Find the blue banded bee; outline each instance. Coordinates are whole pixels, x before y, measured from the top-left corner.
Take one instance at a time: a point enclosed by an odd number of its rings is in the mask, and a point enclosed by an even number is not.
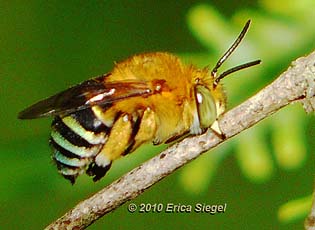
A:
[[[207,128],[211,128],[219,135],[223,136],[216,122],[217,118],[224,112],[226,104],[226,97],[220,80],[227,75],[237,71],[260,63],[260,59],[237,66],[217,75],[217,70],[231,54],[240,43],[249,27],[250,21],[248,21],[238,37],[232,45],[219,60],[211,73],[208,68],[198,69],[193,66],[184,66],[177,57],[171,54],[160,52],[135,55],[124,61],[117,63],[110,73],[88,80],[80,84],[39,102],[19,113],[19,119],[30,119],[48,116],[54,116],[52,127],[50,142],[53,149],[53,158],[60,173],[67,179],[74,183],[78,175],[86,173],[96,181],[102,178],[109,169],[114,160],[128,153],[132,152],[144,143],[151,142],[155,144],[172,142],[186,135],[194,135],[203,133]]]

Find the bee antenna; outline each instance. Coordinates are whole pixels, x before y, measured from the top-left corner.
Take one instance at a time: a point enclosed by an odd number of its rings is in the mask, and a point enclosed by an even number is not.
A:
[[[243,64],[237,66],[230,69],[229,69],[221,74],[216,78],[215,77],[214,85],[217,85],[221,79],[228,75],[232,73],[240,70],[243,69],[256,65],[261,63],[261,60],[257,60]]]
[[[260,60],[258,60],[241,65],[237,66],[226,71],[217,77],[216,78],[216,74],[219,68],[233,52],[237,47],[240,43],[244,37],[248,29],[251,22],[251,20],[248,20],[243,28],[241,32],[237,38],[234,42],[230,47],[223,55],[218,61],[215,66],[211,72],[211,74],[215,79],[215,83],[213,84],[217,85],[222,78],[234,72],[251,66],[256,65],[260,63]]]

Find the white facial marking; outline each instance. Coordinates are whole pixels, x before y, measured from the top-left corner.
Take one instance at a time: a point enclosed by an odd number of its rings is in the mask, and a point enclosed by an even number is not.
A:
[[[199,93],[195,94],[197,95],[197,100],[199,104],[201,104],[203,100],[203,96]]]

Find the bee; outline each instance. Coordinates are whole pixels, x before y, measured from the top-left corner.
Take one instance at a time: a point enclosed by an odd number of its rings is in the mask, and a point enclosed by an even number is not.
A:
[[[18,118],[23,119],[31,119],[49,116],[54,116],[50,140],[53,151],[52,157],[61,175],[73,184],[79,175],[85,173],[92,177],[93,181],[97,181],[103,177],[110,168],[113,161],[118,158],[134,151],[142,144],[151,142],[155,145],[173,142],[185,136],[201,134],[210,128],[218,135],[224,137],[218,126],[217,119],[226,109],[226,96],[220,80],[226,76],[236,71],[259,64],[260,60],[253,61],[237,66],[217,75],[218,69],[231,54],[240,43],[251,24],[249,19],[235,41],[219,60],[211,72],[208,68],[199,69],[191,65],[185,65],[174,55],[162,52],[148,53],[136,55],[116,64],[112,71],[103,75],[86,81],[48,98],[38,102],[19,113]]]

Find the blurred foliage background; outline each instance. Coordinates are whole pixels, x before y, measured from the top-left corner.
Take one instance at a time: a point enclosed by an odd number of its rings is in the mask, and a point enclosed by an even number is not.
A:
[[[287,2],[283,0],[239,1],[195,1],[191,0],[173,1],[124,0],[116,1],[52,1],[46,2],[34,1],[0,1],[1,18],[0,23],[0,108],[0,173],[1,186],[0,229],[41,229],[79,202],[162,150],[167,146],[144,146],[135,153],[118,160],[103,180],[95,184],[86,176],[81,176],[73,187],[58,174],[50,159],[50,149],[48,145],[50,118],[30,121],[17,121],[17,113],[34,102],[87,79],[110,71],[114,63],[136,53],[158,51],[166,51],[177,54],[187,63],[192,63],[201,67],[213,65],[237,36],[247,19],[252,19],[252,25],[242,44],[220,71],[237,64],[259,58],[263,60],[262,64],[224,79],[230,108],[240,103],[277,77],[296,58],[312,51],[315,46],[315,32],[313,22],[315,18],[315,2],[307,0]],[[314,116],[306,115],[300,104],[285,108],[254,127],[199,158],[157,184],[132,202],[139,203],[168,203],[193,205],[198,202],[208,204],[227,204],[226,213],[217,215],[189,213],[168,214],[162,213],[154,214],[128,213],[126,204],[94,224],[88,229],[130,229],[131,226],[138,229],[171,229],[200,229],[204,228],[223,229],[301,229],[310,204],[314,178],[315,121]]]

